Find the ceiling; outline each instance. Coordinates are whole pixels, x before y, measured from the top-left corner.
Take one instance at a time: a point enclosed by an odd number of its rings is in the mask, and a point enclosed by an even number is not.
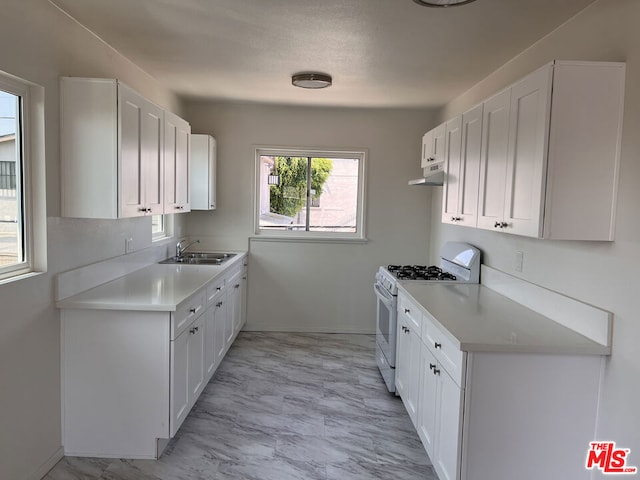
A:
[[[177,94],[188,99],[224,100],[292,104],[358,107],[438,107],[451,100],[589,5],[595,0],[482,0],[460,7],[440,9],[422,7],[408,0],[50,0],[55,4]],[[333,86],[323,90],[304,90],[291,86],[291,75],[302,71],[319,71],[333,76]]]

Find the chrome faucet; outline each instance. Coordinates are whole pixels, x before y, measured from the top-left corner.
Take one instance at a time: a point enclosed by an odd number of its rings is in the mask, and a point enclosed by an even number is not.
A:
[[[176,248],[176,258],[181,258],[184,254],[184,253],[189,247],[193,245],[193,244],[200,243],[200,240],[195,240],[189,243],[185,246],[183,248],[182,243],[186,240],[182,240],[177,243]]]

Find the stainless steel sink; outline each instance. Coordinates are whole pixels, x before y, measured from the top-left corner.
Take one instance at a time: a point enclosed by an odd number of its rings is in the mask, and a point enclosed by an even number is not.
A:
[[[160,262],[162,264],[183,264],[206,265],[219,265],[236,256],[236,253],[198,252],[194,252],[185,254],[179,257],[171,257]]]

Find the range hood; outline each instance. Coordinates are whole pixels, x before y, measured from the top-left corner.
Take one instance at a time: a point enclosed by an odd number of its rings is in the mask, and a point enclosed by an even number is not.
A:
[[[444,172],[440,171],[438,173],[425,177],[414,179],[408,181],[408,185],[413,185],[436,186],[442,186],[444,182]]]
[[[411,180],[409,180],[408,185],[442,186],[444,182],[444,162],[440,161],[435,163],[429,164],[423,168],[423,177]]]

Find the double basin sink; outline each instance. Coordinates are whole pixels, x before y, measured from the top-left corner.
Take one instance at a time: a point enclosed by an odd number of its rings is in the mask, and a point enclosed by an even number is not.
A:
[[[237,255],[234,253],[216,253],[194,252],[192,253],[186,253],[178,257],[171,257],[160,262],[162,264],[183,264],[206,265],[220,265]]]

